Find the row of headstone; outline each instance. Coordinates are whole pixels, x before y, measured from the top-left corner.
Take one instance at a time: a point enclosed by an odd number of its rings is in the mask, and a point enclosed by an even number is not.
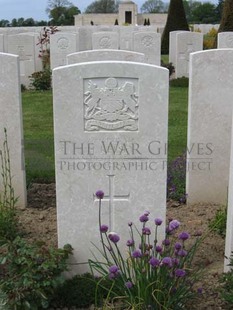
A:
[[[0,53],[0,130],[0,150],[4,151],[3,141],[5,141],[5,136],[4,132],[6,128],[7,138],[7,142],[9,147],[10,161],[12,180],[12,185],[14,189],[15,198],[18,198],[17,205],[21,207],[26,207],[26,183],[25,176],[24,153],[23,127],[22,124],[22,114],[21,93],[20,86],[19,63],[19,56],[4,53]],[[0,190],[2,194],[4,192],[2,174],[0,177]],[[9,185],[7,183],[7,191],[9,191]],[[0,197],[3,198],[4,194]]]
[[[120,48],[120,42],[118,32],[106,31],[98,32],[92,34],[92,41],[89,41],[90,44],[88,50],[112,49],[119,50],[130,50],[141,53],[145,54],[145,62],[151,64],[160,65],[161,43],[161,38],[160,34],[153,32],[144,32],[140,31],[131,33],[131,40],[128,45],[123,48],[124,49]],[[66,64],[66,58],[68,54],[74,53],[80,51],[84,51],[85,49],[81,47],[83,37],[85,37],[86,39],[85,43],[89,42],[82,32],[78,34],[73,34],[63,33],[59,32],[51,36],[50,52],[51,58],[51,68],[53,69]],[[129,36],[129,32],[126,32],[126,35]],[[126,40],[123,40],[124,44],[126,43]]]

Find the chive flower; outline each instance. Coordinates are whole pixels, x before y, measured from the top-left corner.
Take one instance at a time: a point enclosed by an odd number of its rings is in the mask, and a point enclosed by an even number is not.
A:
[[[182,244],[180,242],[176,242],[174,246],[176,250],[180,250],[182,248]]]
[[[129,289],[131,289],[133,287],[133,283],[131,281],[127,281],[125,284],[125,286]]]
[[[162,219],[158,218],[157,217],[154,221],[156,226],[160,226],[162,223],[163,222]]]
[[[106,233],[108,230],[108,226],[103,224],[103,225],[100,226],[100,232],[102,233]]]
[[[109,267],[109,272],[112,273],[117,273],[119,270],[118,266],[114,265],[113,265]]]
[[[141,215],[139,218],[140,222],[144,223],[148,221],[149,219],[149,217],[145,214]]]
[[[184,269],[177,269],[175,272],[175,276],[178,277],[183,277],[187,274],[186,273]]]
[[[130,247],[134,245],[134,240],[130,239],[132,240],[127,240],[126,244],[129,248]]]
[[[162,251],[162,247],[158,245],[157,244],[155,248],[156,252],[161,253]]]
[[[162,263],[161,261],[162,265],[164,265],[170,267],[172,267],[172,259],[169,257],[165,257],[162,259]]]
[[[132,257],[135,258],[141,258],[142,256],[142,254],[140,250],[134,250],[132,253]]]
[[[151,232],[150,228],[146,227],[145,226],[142,230],[142,234],[145,235],[150,235],[151,233]]]
[[[171,242],[170,241],[169,239],[164,239],[162,242],[163,245],[168,246],[169,246]]]
[[[149,264],[154,268],[158,266],[159,266],[160,262],[160,260],[155,257],[151,257],[149,261]]]
[[[97,195],[95,196],[101,200],[102,198],[103,200],[104,194],[105,193],[101,190],[98,190],[95,195]]]
[[[179,239],[184,241],[188,239],[189,239],[190,235],[186,232],[181,232],[183,233],[180,233],[178,237]]]
[[[119,235],[114,232],[110,232],[108,235],[109,240],[113,242],[113,243],[117,243],[120,239]]]
[[[180,222],[176,220],[172,220],[169,224],[168,227],[170,232],[174,230],[179,228],[180,224]]]

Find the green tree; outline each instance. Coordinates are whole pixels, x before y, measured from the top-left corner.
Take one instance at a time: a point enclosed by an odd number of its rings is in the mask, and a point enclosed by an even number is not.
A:
[[[219,22],[218,15],[217,17],[216,10],[216,6],[213,4],[209,2],[202,3],[200,2],[196,2],[198,3],[191,11],[190,22],[195,23],[200,23],[204,24],[213,23]]]
[[[86,14],[93,13],[113,13],[117,12],[118,8],[118,5],[116,5],[114,0],[97,0],[93,2],[86,8],[85,12]]]
[[[24,19],[23,26],[35,26],[36,24],[36,23],[33,18],[29,18],[25,20]]]
[[[49,0],[48,3],[48,7],[47,5],[46,11],[51,19],[50,24],[53,25],[72,25],[74,24],[74,20],[73,15],[77,15],[81,12],[80,11],[77,7],[73,5],[73,3],[67,0]]]
[[[0,19],[0,27],[9,27],[10,23],[8,20],[6,20],[2,19],[1,21]]]
[[[224,2],[224,0],[219,0],[218,3],[218,5],[216,7],[216,16],[218,17],[219,21],[221,20],[223,8]]]
[[[164,31],[162,37],[161,50],[162,54],[168,54],[169,52],[169,33],[172,31],[180,30],[184,30],[189,31],[189,27],[187,21],[184,8],[183,1],[181,0],[170,0],[170,4],[169,7],[167,20]]]
[[[141,10],[141,12],[144,13],[159,13],[164,12],[165,8],[165,6],[163,2],[164,1],[158,0],[148,0],[142,5]]]
[[[225,0],[224,2],[222,14],[222,18],[220,23],[219,32],[222,32],[233,31],[233,1],[231,0]]]

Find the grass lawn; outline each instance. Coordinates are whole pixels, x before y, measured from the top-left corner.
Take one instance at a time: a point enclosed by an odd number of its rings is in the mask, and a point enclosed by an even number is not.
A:
[[[38,92],[34,92],[23,92],[22,96],[23,106],[23,123],[24,131],[25,153],[27,182],[28,186],[32,182],[48,183],[55,181],[54,154],[53,118],[52,91]],[[182,87],[170,87],[169,110],[169,129],[168,158],[171,160],[180,155],[186,147],[187,117],[188,88]]]

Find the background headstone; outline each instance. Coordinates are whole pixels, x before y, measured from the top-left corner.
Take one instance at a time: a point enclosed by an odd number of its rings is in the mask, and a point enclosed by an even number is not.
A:
[[[188,168],[187,175],[187,186],[186,191],[188,195],[188,203],[205,203],[226,204],[227,200],[230,160],[230,151],[232,120],[233,73],[233,49],[214,50],[192,53],[190,59],[190,73],[189,96],[188,123],[188,149],[191,154],[187,153]]]
[[[0,150],[3,150],[4,132],[4,127],[7,130],[8,142],[10,153],[11,173],[13,178],[12,182],[15,192],[15,197],[19,197],[17,204],[21,207],[26,207],[26,182],[25,177],[24,154],[23,132],[22,119],[22,110],[20,86],[19,63],[19,57],[15,55],[0,53],[0,129]],[[0,189],[1,187],[2,182],[0,182]]]
[[[233,32],[220,32],[222,33],[218,33],[218,48],[233,48]]]
[[[12,35],[8,36],[8,53],[19,55],[20,65],[20,78],[21,84],[24,84],[27,88],[30,84],[30,80],[29,76],[36,71],[35,60],[35,48],[36,44],[35,40],[35,36],[31,34],[18,34],[16,35]]]
[[[161,56],[161,35],[157,33],[153,32],[141,32],[143,31],[134,33],[133,39],[134,51],[138,52],[143,53],[145,54],[145,58],[147,63],[156,65],[160,66]]]
[[[4,52],[4,35],[2,34],[0,34],[0,52]]]
[[[85,63],[56,68],[53,72],[55,148],[58,231],[59,247],[70,242],[74,249],[73,263],[85,263],[88,258],[93,258],[90,249],[94,250],[97,256],[97,251],[92,247],[91,242],[100,247],[98,231],[98,202],[94,196],[95,190],[102,189],[106,195],[103,201],[103,223],[109,225],[111,230],[120,233],[122,240],[119,245],[126,252],[125,241],[128,237],[128,222],[132,221],[138,224],[138,218],[145,209],[151,212],[155,216],[160,217],[165,221],[166,199],[166,154],[158,151],[165,147],[167,139],[168,113],[168,83],[169,77],[168,70],[160,67],[132,62],[106,61]],[[88,270],[88,266],[82,265],[73,265],[72,273],[82,273]],[[165,237],[162,228],[158,239]]]
[[[60,66],[66,65],[66,57],[67,55],[78,51],[78,45],[79,41],[78,38],[78,34],[66,33],[58,32],[50,36],[50,53],[51,65],[51,69],[53,69]]]
[[[176,62],[177,46],[177,33],[184,32],[186,31],[178,30],[176,31],[171,31],[169,34],[169,63],[172,63],[174,66]]]
[[[82,62],[99,61],[106,61],[110,60],[127,61],[141,62],[145,62],[145,54],[133,52],[131,51],[113,50],[107,49],[109,50],[96,50],[79,52],[67,55],[67,64],[73,64]]]
[[[92,48],[95,49],[119,49],[119,36],[117,32],[114,32],[106,31],[104,32],[96,32],[92,34]]]
[[[190,53],[203,50],[203,34],[199,33],[189,32],[178,32],[176,35],[176,42],[177,46],[176,51],[175,74],[176,79],[177,78],[182,77],[189,77],[189,57]]]

